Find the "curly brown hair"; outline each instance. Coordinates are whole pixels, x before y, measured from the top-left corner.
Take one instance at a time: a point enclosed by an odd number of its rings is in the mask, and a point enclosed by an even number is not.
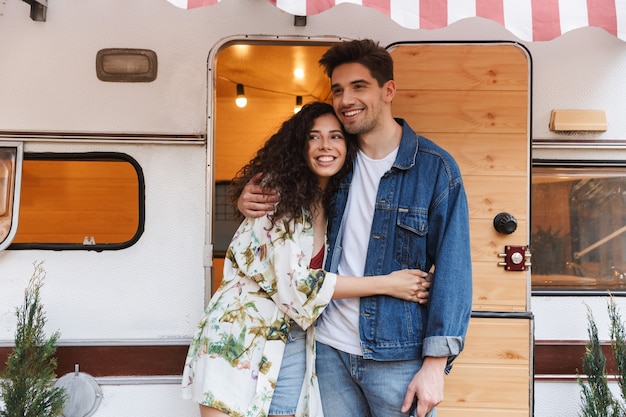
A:
[[[324,190],[320,188],[317,177],[307,164],[307,157],[309,134],[317,118],[327,114],[335,115],[333,108],[330,104],[323,102],[312,102],[303,106],[301,110],[283,123],[277,132],[272,135],[258,151],[255,157],[237,173],[229,188],[229,195],[232,203],[236,207],[238,199],[247,183],[258,174],[262,172],[261,184],[268,188],[278,191],[280,195],[280,201],[275,210],[270,216],[272,223],[281,218],[290,220],[309,210],[322,199],[324,209],[328,211],[331,199],[336,192],[340,179],[351,170],[357,147],[356,137],[345,132],[347,152],[346,162],[340,171],[332,177]]]

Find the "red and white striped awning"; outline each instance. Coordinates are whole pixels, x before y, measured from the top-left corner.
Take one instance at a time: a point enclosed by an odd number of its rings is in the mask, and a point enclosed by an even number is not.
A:
[[[403,27],[414,29],[439,29],[464,18],[479,17],[490,19],[499,23],[520,39],[527,41],[545,41],[553,39],[571,30],[583,27],[598,27],[619,38],[626,41],[626,0],[620,0],[268,0],[278,8],[290,14],[305,16],[318,14],[340,3],[352,3],[377,9]],[[216,4],[222,0],[166,0],[179,7],[189,9]]]

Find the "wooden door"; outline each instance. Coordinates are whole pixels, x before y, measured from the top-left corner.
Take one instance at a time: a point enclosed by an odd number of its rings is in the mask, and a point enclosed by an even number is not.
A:
[[[446,396],[437,413],[439,417],[532,416],[532,316],[530,312],[530,274],[523,262],[508,269],[498,263],[511,259],[501,256],[507,246],[524,252],[529,240],[530,131],[529,126],[531,80],[530,73],[530,58],[525,48],[513,43],[401,43],[389,47],[394,60],[395,74],[398,90],[394,103],[394,114],[407,120],[414,130],[438,143],[452,154],[460,166],[468,196],[473,270],[473,311],[465,348],[446,380]],[[511,234],[499,233],[494,227],[494,218],[501,213],[508,213],[517,220],[517,229]]]

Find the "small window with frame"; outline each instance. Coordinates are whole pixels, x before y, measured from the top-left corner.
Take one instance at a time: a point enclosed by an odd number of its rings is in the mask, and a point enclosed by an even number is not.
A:
[[[534,164],[532,175],[532,227],[531,240],[532,266],[531,270],[533,295],[551,291],[596,292],[606,294],[607,289],[616,292],[626,291],[626,165],[582,163],[567,165],[555,162],[541,161]]]
[[[0,251],[9,246],[17,230],[17,221],[19,209],[19,194],[21,178],[21,170],[23,145],[19,143],[0,142]]]
[[[125,154],[115,153],[92,152],[88,153],[24,153],[19,221],[17,232],[9,249],[90,250],[112,250],[126,248],[137,242],[144,230],[145,211],[144,184],[143,172],[136,160]]]

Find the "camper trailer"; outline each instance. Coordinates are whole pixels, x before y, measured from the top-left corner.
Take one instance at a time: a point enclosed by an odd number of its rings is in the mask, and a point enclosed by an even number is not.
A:
[[[394,59],[398,90],[393,110],[417,131],[447,148],[461,166],[469,199],[474,288],[472,316],[465,349],[446,378],[446,393],[436,415],[444,417],[569,417],[578,413],[588,312],[592,311],[603,341],[609,340],[607,306],[609,290],[620,308],[626,308],[626,203],[623,197],[626,175],[626,8],[616,1],[533,2],[434,1],[339,2],[243,0],[203,1],[165,0],[83,1],[73,0],[3,0],[0,11],[0,370],[13,348],[16,325],[15,309],[23,303],[24,291],[36,264],[46,271],[41,294],[49,334],[59,330],[57,383],[65,382],[72,400],[64,416],[197,416],[197,405],[181,399],[180,381],[187,348],[203,310],[220,279],[224,253],[236,224],[224,193],[229,182],[271,132],[303,102],[331,99],[328,81],[316,62],[330,44],[368,37],[387,47]],[[238,95],[248,99],[245,108],[234,104]]]

